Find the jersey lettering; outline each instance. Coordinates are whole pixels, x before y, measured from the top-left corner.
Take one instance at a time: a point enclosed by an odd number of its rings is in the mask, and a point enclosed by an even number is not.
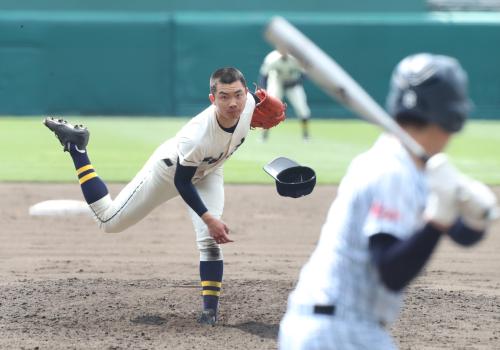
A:
[[[385,208],[379,203],[373,203],[370,210],[371,215],[372,215],[378,218],[383,219],[390,221],[396,221],[400,218],[400,214],[397,210],[393,210]]]
[[[245,140],[245,138],[242,138],[239,144],[235,146],[234,150],[229,154],[228,155],[226,158],[228,158],[243,144]]]
[[[222,151],[219,156],[218,157],[218,158],[211,157],[207,157],[203,159],[203,162],[207,162],[208,164],[212,164],[218,161],[222,158],[223,154]]]

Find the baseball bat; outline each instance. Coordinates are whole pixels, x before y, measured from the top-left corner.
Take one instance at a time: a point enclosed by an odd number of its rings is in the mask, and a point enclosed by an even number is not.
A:
[[[370,95],[337,63],[302,33],[285,19],[278,16],[271,19],[264,33],[267,40],[283,53],[289,53],[296,58],[306,71],[307,75],[315,82],[328,94],[366,120],[378,125],[388,132],[396,136],[411,153],[425,162],[430,158],[426,151],[411,136],[396,123],[380,105],[376,103]]]

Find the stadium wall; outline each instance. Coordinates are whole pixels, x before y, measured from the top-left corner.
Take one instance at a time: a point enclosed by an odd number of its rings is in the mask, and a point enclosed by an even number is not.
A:
[[[379,0],[375,1],[365,0],[307,0],[276,0],[272,1],[264,0],[243,1],[225,0],[205,1],[193,0],[74,0],[1,0],[0,5],[0,10],[75,11],[106,11],[139,12],[170,12],[193,11],[211,11],[260,12],[264,11],[293,12],[330,12],[334,13],[343,12],[377,12],[381,13],[394,12],[421,12],[426,10],[426,0]]]
[[[216,67],[234,65],[243,71],[250,85],[257,80],[258,69],[265,54],[272,49],[262,38],[263,26],[275,12],[264,13],[260,12],[119,11],[106,9],[73,11],[65,10],[51,11],[47,9],[23,10],[0,11],[0,114],[9,115],[67,114],[100,115],[192,115],[208,104],[208,77]],[[457,56],[471,76],[471,94],[476,106],[473,118],[497,118],[500,105],[500,64],[500,48],[495,44],[500,36],[500,13],[431,13],[415,11],[384,13],[377,12],[307,13],[292,12],[282,13],[330,54],[379,102],[383,105],[392,67],[404,56],[414,52],[425,51]],[[347,117],[352,116],[309,82],[305,82],[314,117]]]

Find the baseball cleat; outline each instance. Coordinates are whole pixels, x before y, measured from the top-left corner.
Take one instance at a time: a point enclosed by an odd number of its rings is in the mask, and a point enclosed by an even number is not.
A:
[[[59,118],[48,117],[44,119],[43,124],[53,131],[60,142],[64,147],[64,151],[69,151],[70,144],[74,144],[79,150],[84,150],[88,144],[89,136],[89,132],[87,128],[82,125],[73,125],[69,123],[66,120]]]
[[[216,310],[212,309],[207,309],[203,310],[198,320],[198,323],[206,325],[216,326],[215,325],[217,321],[217,314]]]

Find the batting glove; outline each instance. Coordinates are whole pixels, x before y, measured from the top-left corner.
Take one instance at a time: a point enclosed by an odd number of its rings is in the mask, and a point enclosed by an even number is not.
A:
[[[459,208],[460,214],[465,225],[475,230],[480,231],[486,230],[492,221],[498,218],[497,200],[494,193],[487,186],[480,182],[464,176],[461,183],[459,199]]]
[[[459,208],[459,200],[460,188],[462,181],[462,175],[454,166],[450,164],[446,155],[442,153],[439,153],[430,158],[426,164],[426,170],[429,189],[429,193],[425,210],[424,215],[428,221],[432,222],[440,226],[442,229],[447,230],[457,219],[460,213]]]

